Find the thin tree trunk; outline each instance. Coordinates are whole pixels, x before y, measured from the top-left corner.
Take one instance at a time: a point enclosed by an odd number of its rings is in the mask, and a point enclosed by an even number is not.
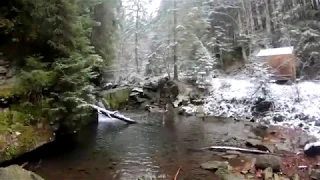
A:
[[[240,0],[242,6],[242,10],[244,14],[244,17],[248,17],[245,5],[244,0]],[[249,27],[250,21],[250,19],[248,18],[246,18],[246,22],[244,26],[242,27]],[[247,30],[249,29],[242,29],[246,31],[245,32],[249,31]]]
[[[174,42],[173,51],[174,55],[173,55],[174,71],[174,79],[177,80],[178,80],[178,75],[177,58],[177,33],[176,29],[177,25],[177,4],[176,0],[173,1],[174,12],[173,16],[174,24],[173,29],[174,27],[173,32],[174,40],[173,44]]]
[[[139,65],[138,50],[138,36],[139,20],[139,5],[137,5],[136,18],[136,22],[135,27],[136,25],[135,29],[136,27],[135,32],[135,59],[136,69],[139,74],[140,69],[139,71]]]
[[[253,13],[251,1],[249,1],[249,11],[250,23],[251,33],[255,32],[254,31],[254,24]]]
[[[254,25],[253,12],[252,7],[251,0],[249,0],[249,9],[250,25],[251,30],[250,34],[252,35],[254,32],[254,28],[255,30]],[[252,48],[252,44],[253,46],[252,42],[252,38],[250,38],[249,47],[249,55],[251,54]]]
[[[242,55],[243,60],[245,63],[248,59],[248,57],[247,57],[244,45],[241,45]],[[238,21],[240,31],[243,31],[243,26],[241,18],[241,13],[242,12],[238,11],[238,19],[239,23]]]
[[[255,10],[256,9],[257,20],[258,24],[258,29],[263,29],[263,27],[261,15],[259,7],[259,1],[255,1],[256,6]]]
[[[278,0],[270,0],[270,1],[272,8],[270,16],[271,14],[271,21],[273,29],[273,33],[277,28],[277,23],[273,21],[274,17],[274,13],[276,10],[276,1],[280,1]]]
[[[266,26],[268,35],[272,34],[271,33],[271,20],[270,16],[269,5],[268,0],[265,0],[265,10],[266,22]]]

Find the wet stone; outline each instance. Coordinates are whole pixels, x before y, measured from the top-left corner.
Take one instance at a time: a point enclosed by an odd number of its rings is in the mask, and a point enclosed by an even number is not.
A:
[[[266,168],[263,173],[264,173],[264,180],[273,180],[273,172],[272,168],[268,167],[270,168]]]
[[[234,159],[238,157],[238,155],[237,155],[231,154],[233,155],[226,155],[222,156],[222,158],[230,160],[230,159]]]
[[[211,161],[201,164],[201,168],[207,170],[214,170],[212,171],[219,169],[217,168],[221,168],[230,169],[229,163],[228,162],[214,161]]]
[[[312,169],[311,172],[310,178],[316,180],[320,179],[320,169]]]
[[[259,155],[255,156],[256,160],[256,168],[261,169],[265,169],[269,167],[271,167],[273,171],[277,171],[276,172],[280,171],[280,166],[281,158],[277,156],[271,155]]]
[[[279,115],[278,115],[274,117],[273,116],[273,121],[278,122],[283,122],[284,121],[284,117]]]
[[[242,175],[238,173],[234,173],[229,171],[229,170],[223,168],[219,168],[215,173],[216,175],[220,177],[221,180],[245,180],[245,177]]]
[[[242,153],[238,151],[226,151],[227,154],[234,155],[241,155]]]

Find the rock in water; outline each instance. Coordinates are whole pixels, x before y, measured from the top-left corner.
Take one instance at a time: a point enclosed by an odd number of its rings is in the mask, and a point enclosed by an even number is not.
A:
[[[277,171],[276,172],[280,171],[280,168],[281,158],[277,156],[271,155],[257,155],[256,157],[255,155],[256,161],[256,162],[255,166],[259,169],[265,169],[271,167],[273,171]]]
[[[28,171],[17,165],[12,165],[4,168],[0,168],[0,179],[3,180],[44,180],[43,178],[36,174],[30,171]]]
[[[208,170],[217,170],[219,168],[230,169],[229,163],[225,161],[226,162],[216,161],[208,161],[210,162],[202,163],[200,167],[203,169]]]
[[[306,144],[304,148],[304,154],[308,156],[316,156],[320,155],[320,141],[318,142],[314,142]]]

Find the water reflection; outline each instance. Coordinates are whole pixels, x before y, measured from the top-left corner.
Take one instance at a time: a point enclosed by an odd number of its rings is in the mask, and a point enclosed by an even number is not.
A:
[[[127,116],[138,121],[139,124],[129,126],[121,121],[108,118],[100,114],[98,125],[87,128],[82,131],[75,137],[76,143],[76,148],[71,151],[51,158],[47,158],[43,160],[41,166],[35,171],[48,180],[65,179],[71,180],[75,179],[80,180],[96,179],[125,180],[136,179],[139,177],[152,177],[158,179],[171,179],[179,167],[182,166],[186,169],[191,169],[183,174],[190,176],[190,172],[198,177],[198,173],[193,170],[199,171],[199,162],[209,158],[206,155],[190,154],[189,148],[197,148],[210,145],[214,142],[212,136],[212,126],[193,117],[176,119],[170,123],[163,125],[163,116],[159,114],[135,113],[128,113]]]

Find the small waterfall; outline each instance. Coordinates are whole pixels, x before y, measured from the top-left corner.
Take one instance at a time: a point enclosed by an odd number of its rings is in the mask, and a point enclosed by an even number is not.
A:
[[[100,112],[96,112],[98,113],[98,120],[99,124],[101,122],[113,122],[116,120],[113,118],[108,117]],[[105,105],[103,104],[101,100],[97,102],[97,106],[101,108],[106,109]]]
[[[98,116],[98,122],[106,122],[121,121],[125,122],[129,124],[135,124],[136,122],[137,121],[130,119],[132,118],[126,117],[116,111],[111,111],[106,109],[104,105],[100,100],[97,104],[98,105],[90,104],[84,104],[84,106],[91,106],[93,108],[97,110]]]

